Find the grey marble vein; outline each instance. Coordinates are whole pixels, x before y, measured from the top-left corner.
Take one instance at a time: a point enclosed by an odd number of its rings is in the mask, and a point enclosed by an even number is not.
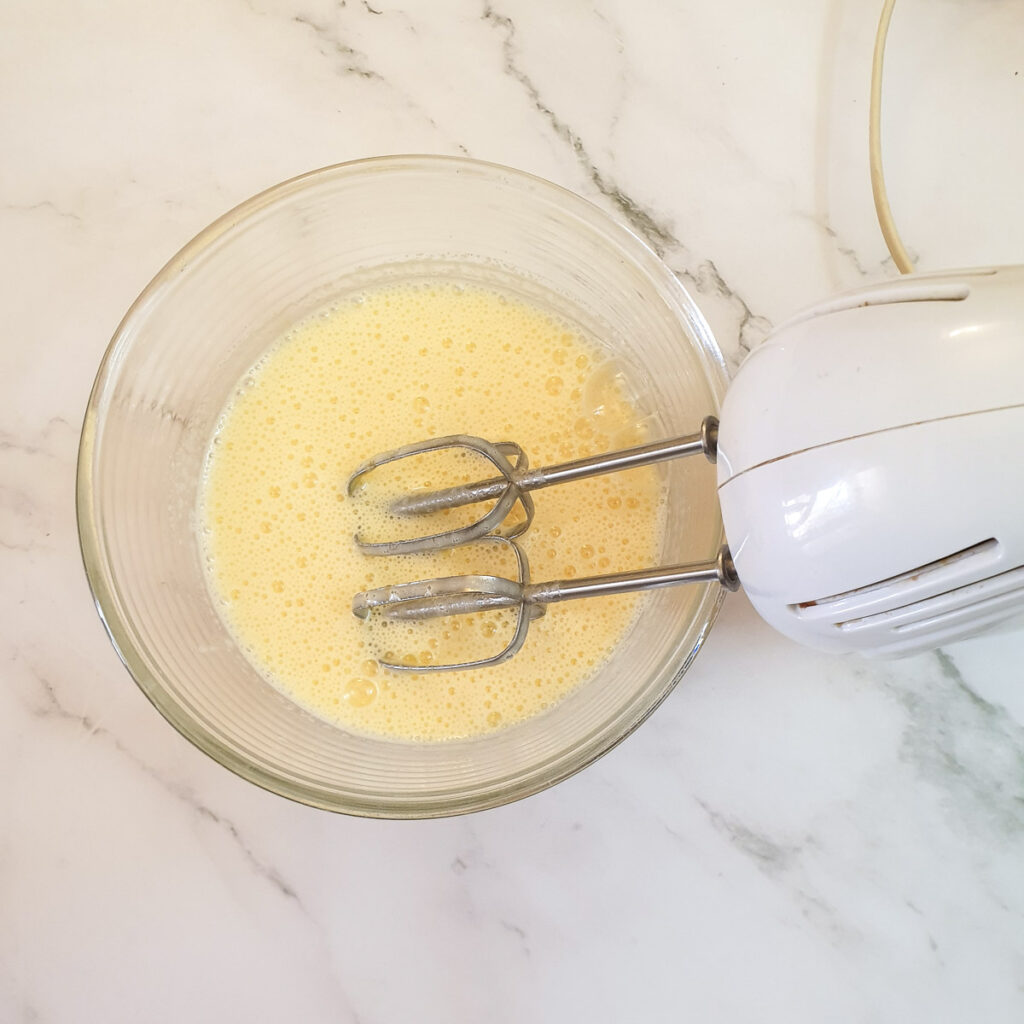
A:
[[[891,256],[887,255],[880,260],[867,265],[853,245],[844,243],[839,233],[824,214],[820,216],[801,212],[800,216],[811,223],[824,234],[831,244],[833,251],[844,258],[847,264],[862,278],[873,278],[895,270]],[[908,253],[915,264],[920,260],[920,254],[908,246]]]
[[[632,197],[605,172],[599,168],[579,134],[547,103],[530,75],[520,66],[515,23],[511,17],[498,11],[489,0],[485,0],[482,19],[501,33],[501,45],[504,72],[521,86],[533,108],[545,119],[553,133],[568,146],[591,183],[671,267],[682,256],[685,262],[693,263],[693,257],[675,234],[671,223]],[[737,309],[737,336],[740,352],[747,353],[766,336],[772,325],[767,318],[753,312],[749,306],[727,282],[709,258],[698,263],[695,269],[673,267],[675,274],[700,292],[712,291],[732,303]]]
[[[53,451],[48,442],[53,432],[58,429],[65,431],[77,439],[77,432],[63,416],[56,416],[49,419],[39,434],[39,442],[31,442],[24,439],[24,435],[10,432],[0,432],[0,452],[5,451],[18,453],[30,456],[41,455],[51,459],[61,457],[63,452],[59,454]]]
[[[40,210],[45,210],[64,220],[68,220],[81,224],[85,221],[79,214],[59,206],[51,200],[43,200],[32,203],[21,204],[15,203],[6,203],[0,204],[0,211],[29,212]]]
[[[857,941],[858,931],[831,901],[821,894],[810,880],[803,861],[804,854],[815,845],[810,837],[800,844],[782,843],[734,818],[717,811],[699,797],[693,797],[712,825],[731,847],[751,862],[761,874],[783,889],[808,923],[826,934],[833,943]]]
[[[795,864],[800,852],[800,847],[780,843],[738,821],[730,819],[715,810],[704,801],[695,797],[696,803],[700,806],[715,829],[727,838],[731,845],[756,863],[759,869],[767,874],[775,876],[784,873]]]
[[[850,264],[860,277],[868,277],[869,269],[864,265],[855,249],[851,246],[845,245],[840,242],[838,232],[827,221],[823,222],[817,218],[812,217],[808,218],[833,241],[835,251],[847,259]]]
[[[296,14],[291,18],[295,23],[310,28],[322,45],[320,52],[326,56],[332,55],[336,58],[339,73],[379,82],[386,82],[385,77],[375,70],[367,66],[367,58],[365,54],[346,44],[331,30],[330,26],[301,14]]]
[[[27,492],[18,488],[0,485],[0,509],[10,513],[9,519],[13,521],[14,530],[9,534],[0,534],[0,548],[10,551],[27,552],[43,547],[43,532],[47,538],[50,534],[44,530],[44,523],[37,521],[40,508]]]
[[[292,22],[309,30],[319,42],[321,55],[332,59],[338,73],[343,76],[354,77],[385,87],[398,97],[406,108],[420,118],[440,135],[445,136],[450,146],[464,155],[469,155],[468,148],[457,139],[444,132],[433,116],[423,105],[419,97],[401,88],[390,78],[371,66],[369,56],[345,41],[342,23],[342,19],[346,4],[340,3],[336,10],[336,26],[301,13],[291,15]],[[394,13],[401,16],[405,23],[405,29],[409,35],[416,35],[416,26],[407,13],[401,10],[387,11],[373,7],[364,0],[363,9],[371,16],[381,16]]]
[[[259,858],[231,820],[208,807],[187,787],[168,779],[126,746],[121,739],[89,715],[70,710],[61,701],[52,680],[23,658],[16,654],[11,660],[22,664],[37,684],[37,690],[43,699],[30,708],[30,712],[36,719],[54,719],[68,722],[81,729],[90,737],[101,739],[130,761],[149,778],[203,819],[217,826],[230,840],[252,869],[281,895],[296,903],[306,917],[311,916],[293,886],[287,882],[275,867]]]
[[[742,353],[748,353],[768,336],[772,328],[772,323],[768,318],[753,312],[745,301],[726,282],[713,261],[708,258],[698,265],[695,273],[682,272],[682,276],[696,287],[699,292],[704,293],[712,292],[727,300],[738,308],[739,316],[737,327],[737,339],[739,348]]]
[[[934,685],[924,690],[896,687],[891,691],[907,712],[901,754],[924,778],[943,788],[951,797],[947,813],[961,819],[973,830],[1019,846],[1024,856],[1024,728],[1016,723],[1008,713],[982,699],[968,687],[949,654],[940,650],[933,657],[947,686]]]
[[[602,173],[588,153],[582,139],[543,99],[531,77],[519,66],[516,42],[516,29],[512,18],[497,12],[491,3],[485,1],[482,19],[500,31],[504,71],[521,85],[534,109],[545,118],[555,135],[568,144],[590,180],[600,193],[610,200],[631,225],[661,254],[669,247],[678,246],[670,225],[659,221],[652,212],[633,200],[615,183]]]
[[[36,694],[41,697],[28,710],[34,719],[61,721],[81,730],[85,736],[105,743],[161,789],[196,815],[197,819],[207,822],[222,834],[255,875],[266,883],[273,892],[294,906],[309,923],[319,941],[323,943],[322,924],[310,910],[296,889],[275,866],[258,855],[235,822],[227,816],[212,809],[190,787],[168,778],[129,748],[118,736],[90,715],[71,710],[63,703],[52,680],[16,651],[10,661],[21,665],[36,684]],[[359,1024],[361,1017],[354,1007],[351,997],[336,973],[336,964],[327,952],[330,980],[336,992],[338,1006],[344,1015],[341,1019]]]
[[[615,95],[615,106],[609,111],[608,122],[608,133],[609,145],[612,149],[617,131],[628,96],[628,83],[627,64],[625,60],[625,46],[620,28],[605,12],[595,9],[593,15],[609,28],[615,41],[617,55],[620,59],[616,74],[618,88]]]
[[[521,951],[526,958],[530,958],[532,954],[526,931],[520,926],[508,920],[502,919],[498,923],[503,930],[515,936],[518,940]]]

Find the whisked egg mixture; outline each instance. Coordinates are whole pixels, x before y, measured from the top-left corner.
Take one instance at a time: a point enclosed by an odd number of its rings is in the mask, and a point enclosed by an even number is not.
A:
[[[368,557],[352,541],[356,533],[373,540],[446,529],[481,514],[479,508],[452,513],[441,523],[392,519],[381,496],[389,487],[444,486],[495,473],[485,462],[465,460],[376,471],[379,494],[346,495],[348,475],[368,456],[414,441],[458,432],[521,443],[535,466],[564,461],[647,441],[649,431],[616,363],[577,328],[544,309],[488,288],[437,281],[385,286],[355,295],[294,326],[252,369],[225,410],[209,450],[199,512],[210,587],[236,640],[262,674],[292,700],[345,729],[403,740],[438,741],[484,734],[541,713],[585,681],[610,655],[632,625],[642,595],[623,595],[555,605],[533,624],[524,650],[500,666],[444,673],[397,673],[380,668],[378,657],[416,665],[469,660],[500,650],[514,616],[463,616],[428,625],[360,621],[350,612],[353,593],[383,584],[465,573],[508,574],[514,565],[491,545],[481,544],[424,556]],[[575,577],[656,565],[665,523],[665,499],[657,468],[648,467],[539,491],[533,525],[522,539],[535,580]]]

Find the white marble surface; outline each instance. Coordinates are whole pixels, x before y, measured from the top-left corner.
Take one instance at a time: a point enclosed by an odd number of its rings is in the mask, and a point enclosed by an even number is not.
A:
[[[698,297],[732,362],[785,315],[833,290],[892,273],[871,211],[866,150],[867,75],[877,4],[860,0],[597,1],[359,0],[6,1],[0,10],[0,310],[0,1022],[504,1022],[509,1021],[1020,1022],[1024,1005],[1024,637],[988,638],[898,664],[868,664],[807,653],[774,636],[737,595],[684,683],[639,733],[584,774],[521,804],[464,819],[408,824],[343,819],[291,804],[246,785],[186,744],[147,703],[121,667],[93,611],[78,557],[72,496],[77,434],[94,369],[121,314],[163,261],[213,217],[264,186],[318,165],[384,152],[465,153],[530,169],[591,197],[647,236]],[[884,132],[893,206],[909,247],[925,268],[1023,260],[1024,11],[1012,0],[899,0],[890,40]]]

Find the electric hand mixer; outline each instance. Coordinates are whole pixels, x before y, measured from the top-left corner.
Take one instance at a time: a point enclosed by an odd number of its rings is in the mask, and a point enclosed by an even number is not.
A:
[[[520,446],[456,434],[378,455],[358,468],[348,483],[352,494],[372,469],[413,455],[449,448],[469,449],[491,461],[497,473],[491,480],[399,498],[391,508],[398,515],[426,514],[477,502],[494,502],[484,516],[469,526],[417,538],[373,543],[356,540],[367,554],[419,553],[488,538],[515,551],[517,579],[474,574],[396,584],[355,595],[353,612],[363,618],[374,610],[392,619],[410,620],[506,608],[518,611],[513,637],[498,654],[472,662],[410,666],[384,661],[386,668],[419,672],[482,667],[508,660],[523,646],[530,622],[551,602],[689,583],[717,583],[733,591],[742,584],[755,609],[778,631],[807,646],[881,656],[912,654],[967,637],[1024,610],[1024,265],[910,276],[842,295],[809,309],[783,325],[743,363],[725,398],[720,421],[707,415],[695,434],[532,471]],[[530,582],[527,558],[514,539],[529,527],[533,514],[531,491],[589,476],[694,455],[717,461],[719,499],[728,545],[709,561],[579,579]],[[511,526],[506,523],[517,504],[522,516]]]

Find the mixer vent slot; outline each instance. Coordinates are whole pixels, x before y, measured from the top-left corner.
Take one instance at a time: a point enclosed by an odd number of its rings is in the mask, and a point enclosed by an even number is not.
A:
[[[840,606],[860,605],[883,597],[882,591],[894,591],[894,596],[912,586],[916,592],[925,589],[933,593],[947,579],[964,582],[966,577],[972,583],[980,577],[971,578],[969,562],[973,560],[986,561],[988,556],[994,554],[1000,545],[995,538],[990,538],[938,560],[922,565],[901,574],[867,585],[823,598],[790,606],[798,615],[825,616],[830,609],[839,610]]]
[[[889,628],[895,634],[908,634],[945,627],[966,619],[977,622],[983,619],[992,620],[1014,613],[1018,607],[1024,607],[1024,567],[1018,567],[1007,571],[939,594],[932,597],[878,613],[837,623],[838,627],[845,631],[858,630],[878,626]]]

